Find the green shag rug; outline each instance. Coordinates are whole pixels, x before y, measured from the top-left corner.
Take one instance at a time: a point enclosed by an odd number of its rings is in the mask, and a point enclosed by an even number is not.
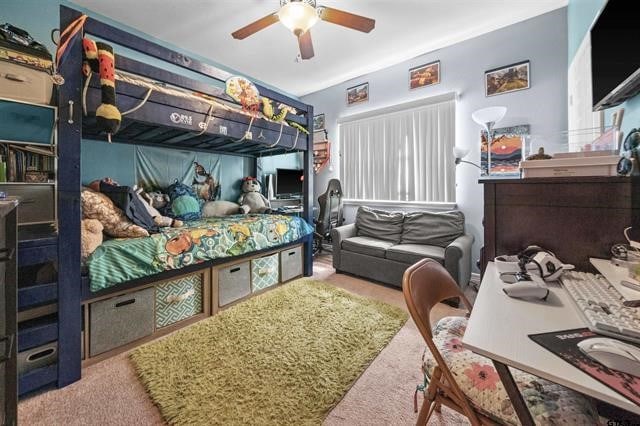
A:
[[[300,279],[246,301],[163,339],[138,348],[131,354],[131,358],[146,389],[168,423],[178,425],[248,425],[321,424],[328,413],[342,398],[356,380],[405,323],[408,316],[403,310],[381,302],[360,297],[320,281]]]

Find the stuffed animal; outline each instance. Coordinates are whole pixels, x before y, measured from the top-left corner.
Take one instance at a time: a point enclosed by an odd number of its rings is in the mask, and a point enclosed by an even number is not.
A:
[[[179,182],[177,180],[167,188],[167,192],[171,200],[170,208],[167,214],[181,220],[197,220],[201,218],[200,205],[192,188]]]
[[[136,186],[132,187],[139,198],[149,214],[153,219],[155,224],[160,227],[172,227],[176,228],[181,227],[185,224],[181,220],[161,215],[159,211],[152,205],[152,201],[151,197],[146,196],[142,189]]]
[[[103,241],[103,226],[99,220],[95,219],[83,219],[81,223],[81,255],[83,262],[95,251],[97,247],[101,245]]]
[[[242,206],[247,206],[250,213],[262,213],[269,212],[271,208],[269,200],[261,193],[261,186],[257,179],[253,177],[245,177],[242,182],[241,189],[242,194],[239,198],[238,203]]]
[[[204,204],[202,210],[202,217],[220,217],[238,214],[245,214],[249,212],[250,208],[246,205],[240,205],[236,203],[222,200],[216,201],[209,201]]]
[[[143,195],[149,204],[154,208],[162,212],[166,208],[170,201],[170,197],[166,194],[159,191],[155,191],[151,192],[145,192]]]

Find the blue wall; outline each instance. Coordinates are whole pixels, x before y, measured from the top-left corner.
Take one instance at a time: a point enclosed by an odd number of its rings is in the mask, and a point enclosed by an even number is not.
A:
[[[568,13],[567,17],[568,29],[568,56],[570,65],[578,48],[587,34],[592,24],[605,4],[607,0],[570,0],[568,6]],[[605,111],[606,123],[611,125],[611,116],[612,112],[620,108],[625,108],[625,114],[622,129],[626,136],[632,128],[640,128],[640,95],[638,95],[622,104],[609,110]],[[634,9],[630,6],[635,2],[629,2],[629,10]],[[629,54],[638,54],[634,52]]]

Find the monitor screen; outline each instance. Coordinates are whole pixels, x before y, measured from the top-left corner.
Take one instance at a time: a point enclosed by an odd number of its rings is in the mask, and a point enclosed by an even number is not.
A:
[[[276,169],[276,196],[284,196],[299,195],[303,193],[303,170],[299,169]]]
[[[609,0],[594,23],[590,30],[593,104],[595,110],[614,106],[635,95],[640,88],[640,56],[637,52],[637,45],[640,38],[640,26],[637,21],[636,15],[632,10],[633,3],[626,0]]]

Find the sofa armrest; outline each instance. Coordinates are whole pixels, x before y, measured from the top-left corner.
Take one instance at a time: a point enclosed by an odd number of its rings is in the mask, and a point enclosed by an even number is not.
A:
[[[445,267],[458,284],[461,289],[464,289],[468,284],[471,278],[472,260],[472,245],[474,241],[474,237],[468,234],[464,234],[455,240],[445,248]]]
[[[340,257],[342,242],[346,239],[356,236],[357,230],[355,224],[349,224],[334,228],[331,231],[332,244],[333,252],[333,265],[336,270],[340,270]]]

